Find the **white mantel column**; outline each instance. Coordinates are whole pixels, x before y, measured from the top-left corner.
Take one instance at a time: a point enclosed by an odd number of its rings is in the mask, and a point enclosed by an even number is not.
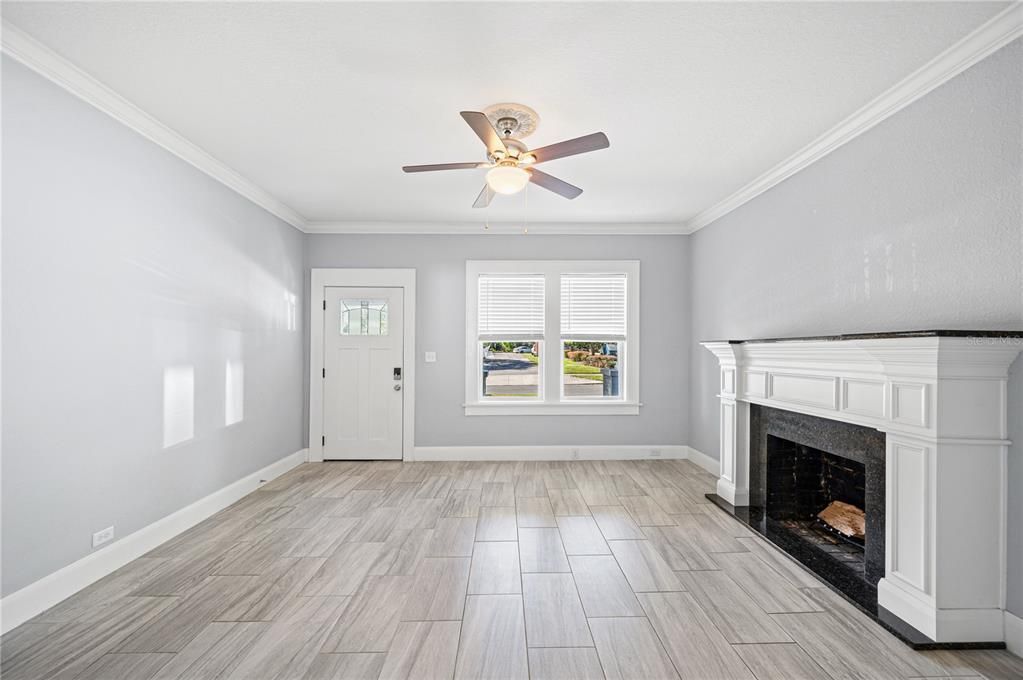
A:
[[[716,490],[718,495],[734,506],[746,506],[749,502],[749,403],[735,399],[739,389],[741,357],[741,345],[724,342],[707,342],[702,344],[718,358],[720,367],[719,391],[720,407],[719,454],[720,472]]]

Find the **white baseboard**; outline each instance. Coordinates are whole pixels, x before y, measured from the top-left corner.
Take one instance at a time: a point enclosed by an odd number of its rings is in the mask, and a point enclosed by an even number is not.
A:
[[[1004,636],[1007,649],[1014,654],[1023,657],[1023,619],[1005,610],[1004,615]]]
[[[718,460],[707,455],[692,447],[686,446],[685,448],[687,452],[686,458],[716,477],[720,475],[720,464]]]
[[[553,446],[444,446],[414,447],[414,461],[530,461],[583,460],[686,459],[687,447],[680,445],[564,445]]]
[[[0,632],[5,633],[177,535],[230,505],[259,487],[261,481],[270,481],[306,461],[307,449],[301,449],[153,523],[144,527],[9,595],[0,600]]]

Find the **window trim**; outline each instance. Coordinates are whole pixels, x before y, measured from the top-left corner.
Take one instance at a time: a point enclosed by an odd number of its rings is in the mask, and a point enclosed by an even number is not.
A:
[[[468,416],[515,415],[637,415],[642,404],[639,399],[640,339],[639,307],[640,301],[640,262],[635,260],[466,260],[466,297],[465,394],[464,413]],[[545,278],[544,333],[542,345],[540,391],[543,398],[529,401],[490,399],[483,400],[480,393],[478,321],[478,277],[483,274],[543,274]],[[601,273],[626,274],[626,338],[627,348],[622,365],[625,379],[623,399],[564,399],[561,394],[562,363],[560,278],[562,274],[596,274]]]

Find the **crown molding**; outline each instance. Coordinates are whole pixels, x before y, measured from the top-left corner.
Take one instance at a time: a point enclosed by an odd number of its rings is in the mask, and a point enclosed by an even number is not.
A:
[[[306,222],[303,216],[195,144],[191,142],[21,30],[4,20],[2,24],[2,51],[14,59],[145,137],[299,230],[303,230]]]
[[[378,222],[366,221],[308,222],[303,231],[312,234],[439,234],[462,235],[514,234],[607,235],[678,235],[687,233],[681,223],[558,223],[553,222],[523,223],[490,223],[488,228],[483,220],[470,222]]]
[[[846,118],[812,142],[715,205],[699,213],[685,223],[685,233],[692,233],[708,225],[807,167],[873,127],[1001,48],[1023,35],[1023,4],[1018,0],[889,89]]]

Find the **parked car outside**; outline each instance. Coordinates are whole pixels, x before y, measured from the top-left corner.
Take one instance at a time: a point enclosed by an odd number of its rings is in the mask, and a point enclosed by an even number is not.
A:
[[[514,348],[513,353],[532,353],[532,347],[523,345]]]

